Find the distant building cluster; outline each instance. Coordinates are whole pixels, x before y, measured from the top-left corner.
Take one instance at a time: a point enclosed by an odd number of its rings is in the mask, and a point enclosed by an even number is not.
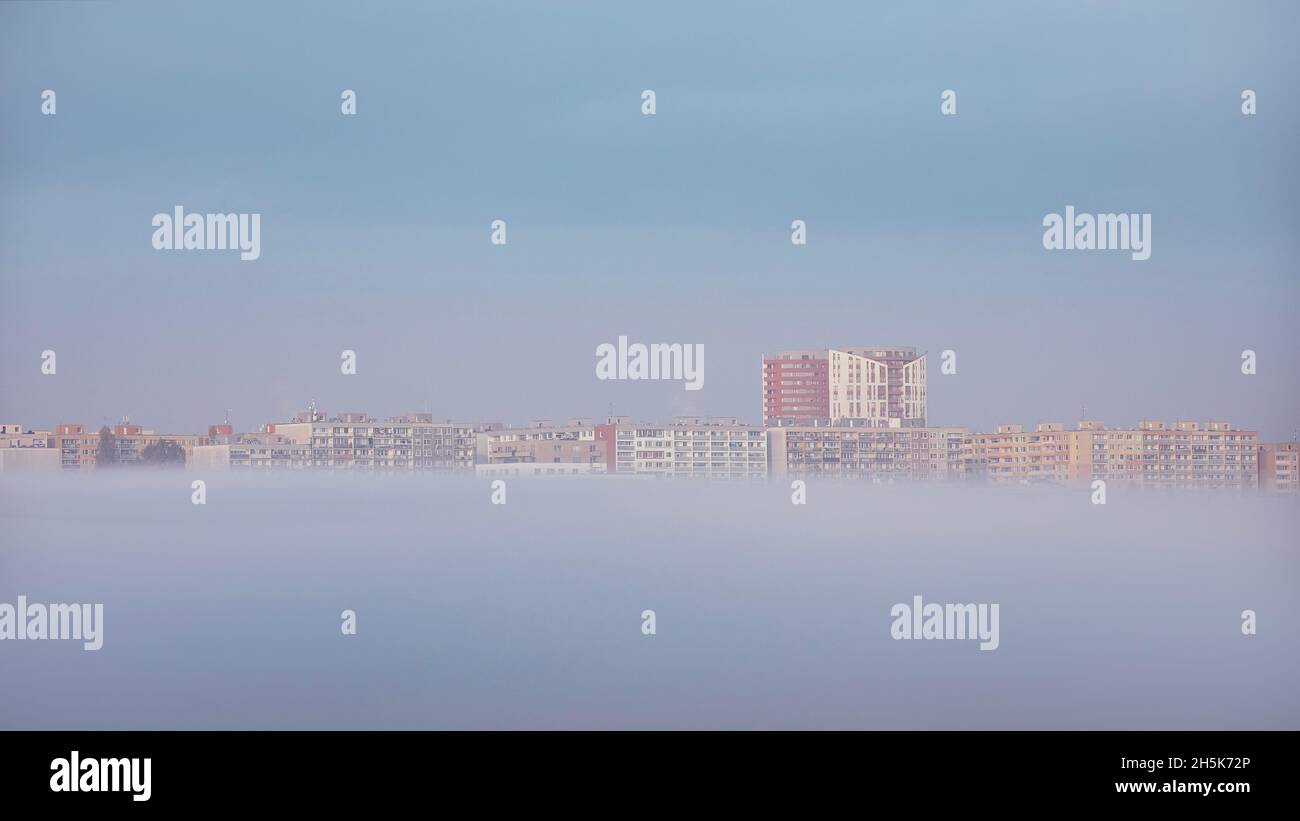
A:
[[[1060,423],[1042,423],[1027,431],[1019,425],[1001,425],[992,433],[973,432],[961,427],[880,429],[842,424],[768,428],[772,470],[775,475],[920,479],[955,479],[993,483],[1087,483],[1097,479],[1176,488],[1260,488],[1295,491],[1297,487],[1297,442],[1260,445],[1257,432],[1237,430],[1222,420],[1203,423],[1179,421],[1170,427],[1159,421],[1144,420],[1134,428],[1108,429],[1098,421],[1088,420],[1069,431]]]
[[[554,473],[592,473],[724,479],[765,478],[768,474],[767,438],[764,429],[741,423],[735,418],[682,417],[669,424],[636,423],[629,417],[611,417],[599,425],[588,419],[575,419],[560,427],[537,421],[522,429],[498,428],[480,431],[477,473],[490,476],[543,475]]]
[[[561,424],[538,420],[520,428],[498,423],[436,421],[431,413],[411,413],[380,420],[363,413],[324,414],[313,406],[289,421],[265,424],[257,433],[237,433],[229,422],[210,426],[206,434],[161,434],[127,423],[96,431],[68,423],[46,432],[8,424],[0,425],[0,471],[39,469],[72,471],[163,461],[202,471],[337,470],[384,472],[438,471],[490,477],[600,474],[673,478],[752,479],[771,477],[1007,483],[1088,483],[1097,479],[1157,487],[1258,489],[1295,493],[1300,486],[1300,442],[1261,443],[1256,432],[1236,429],[1224,421],[1142,421],[1132,428],[1108,428],[1097,420],[1083,420],[1072,430],[1057,422],[1039,423],[1032,431],[1010,423],[990,432],[927,426],[926,357],[912,347],[883,346],[786,352],[762,358],[763,426],[748,425],[733,417],[678,417],[669,423],[644,423],[625,416],[573,419]],[[106,460],[100,453],[102,442],[112,449]]]

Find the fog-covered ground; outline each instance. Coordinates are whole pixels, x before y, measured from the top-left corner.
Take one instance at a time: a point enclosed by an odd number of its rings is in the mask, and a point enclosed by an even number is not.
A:
[[[1139,492],[1112,485],[1106,506],[1092,505],[1089,488],[1009,488],[811,483],[806,506],[791,505],[789,483],[664,482],[610,477],[509,481],[505,505],[492,505],[488,480],[334,475],[207,475],[207,504],[192,505],[189,472],[0,478],[0,602],[103,602],[105,643],[93,653],[74,641],[0,641],[1,728],[1300,728],[1300,501],[1252,494]],[[986,653],[973,641],[895,641],[890,637],[890,607],[918,595],[927,602],[999,603],[1000,647]],[[358,635],[342,636],[340,613],[356,610]],[[1258,635],[1241,634],[1244,609],[1258,612]],[[644,609],[656,611],[656,635],[641,634]]]

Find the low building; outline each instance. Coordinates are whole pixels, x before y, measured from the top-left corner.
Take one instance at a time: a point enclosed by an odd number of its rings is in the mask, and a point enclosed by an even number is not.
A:
[[[52,446],[51,439],[53,435],[50,431],[35,431],[16,424],[5,424],[0,426],[0,448],[48,448]]]

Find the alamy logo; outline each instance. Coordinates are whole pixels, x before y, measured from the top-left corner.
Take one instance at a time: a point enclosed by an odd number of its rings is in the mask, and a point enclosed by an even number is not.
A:
[[[915,595],[911,606],[905,603],[894,604],[889,613],[894,619],[890,629],[891,637],[896,640],[924,639],[929,640],[951,640],[980,639],[980,650],[993,651],[999,647],[999,604],[923,604],[921,595]]]
[[[650,344],[634,343],[629,345],[627,336],[619,336],[617,346],[605,342],[596,347],[596,377],[602,380],[684,380],[686,390],[698,390],[704,387],[704,344]]]
[[[103,604],[49,604],[33,603],[29,605],[25,596],[19,594],[16,606],[6,602],[0,602],[0,640],[80,640],[84,642],[83,649],[89,651],[99,650],[103,644]]]
[[[1043,247],[1049,250],[1129,250],[1133,260],[1148,260],[1151,254],[1151,214],[1076,214],[1073,205],[1068,205],[1063,216],[1055,213],[1046,214],[1042,223],[1046,230],[1043,237]]]
[[[151,796],[151,759],[126,758],[80,759],[78,751],[73,750],[68,758],[56,758],[51,761],[50,768],[54,773],[50,779],[50,789],[55,792],[131,792],[135,802],[148,801]]]
[[[172,214],[161,212],[154,216],[151,224],[155,229],[152,238],[153,249],[161,250],[241,250],[240,259],[246,261],[257,260],[260,256],[260,213],[203,214],[195,213],[186,214],[182,206],[176,205]]]

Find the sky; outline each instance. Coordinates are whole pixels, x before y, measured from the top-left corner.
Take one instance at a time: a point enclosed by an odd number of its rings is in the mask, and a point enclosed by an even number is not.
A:
[[[930,353],[929,422],[973,427],[1097,417],[1117,427],[1145,418],[1227,419],[1268,439],[1290,438],[1300,426],[1297,237],[1300,7],[1293,3],[900,3],[427,4],[3,4],[0,22],[0,421],[38,428],[131,420],[163,432],[198,432],[227,415],[241,430],[288,418],[312,400],[328,412],[431,410],[438,419],[515,422],[622,414],[657,421],[682,412],[760,419],[760,357],[777,349],[910,344]],[[261,213],[261,259],[242,262],[237,253],[154,250],[151,217],[179,205],[190,211]],[[614,382],[595,379],[596,347],[618,339],[706,346],[705,389],[687,392],[680,382]],[[1083,212],[1151,213],[1153,254],[1044,251],[1042,218],[1069,205]],[[790,244],[791,220],[807,221],[808,245]],[[957,352],[957,374],[939,374],[940,351]],[[957,116],[940,114],[942,90],[957,91]],[[494,219],[508,222],[508,245],[488,241]],[[340,114],[342,90],[356,90],[357,116]],[[1256,91],[1258,114],[1240,113],[1242,89]],[[41,115],[42,90],[57,91],[57,114]],[[357,352],[357,374],[340,373],[342,350]],[[656,91],[657,114],[641,115],[642,90]],[[41,352],[57,352],[57,374],[41,374]],[[1244,349],[1257,352],[1257,374],[1240,373]]]

